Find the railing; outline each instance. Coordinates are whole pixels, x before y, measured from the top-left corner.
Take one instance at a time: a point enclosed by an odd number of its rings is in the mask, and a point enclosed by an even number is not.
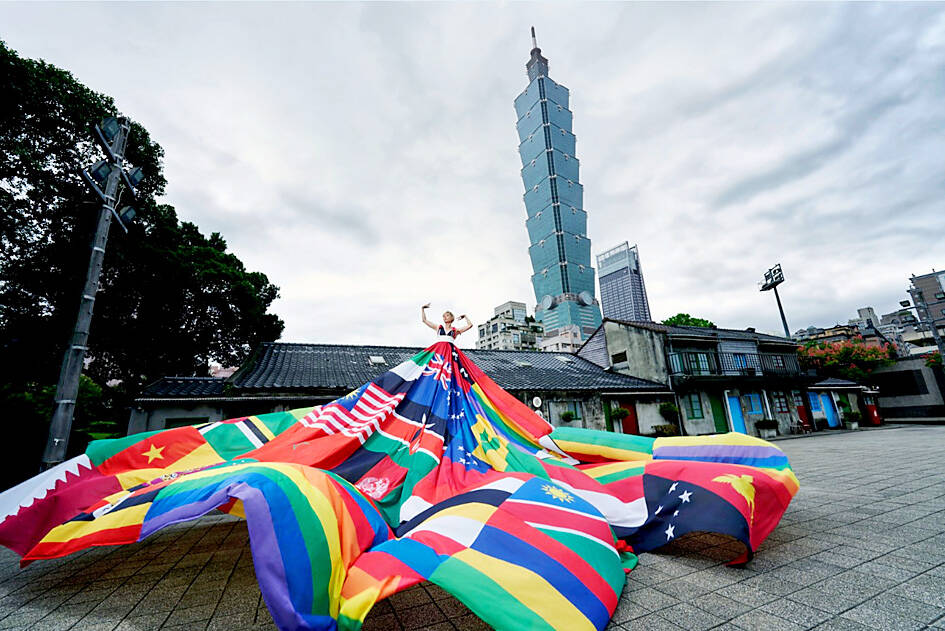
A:
[[[750,376],[775,375],[786,376],[803,374],[796,355],[792,354],[762,353],[740,353],[705,351],[668,352],[668,357],[670,374],[676,376]]]

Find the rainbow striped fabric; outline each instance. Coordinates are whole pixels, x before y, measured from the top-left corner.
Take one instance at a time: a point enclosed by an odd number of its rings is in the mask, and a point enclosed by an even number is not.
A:
[[[745,543],[744,562],[776,525],[798,487],[784,454],[767,442],[738,434],[705,437],[654,439],[587,430],[555,429],[492,381],[450,342],[440,342],[329,405],[92,442],[84,455],[0,494],[0,542],[21,554],[24,563],[62,556],[90,546],[138,542],[168,525],[219,510],[246,518],[261,591],[276,623],[282,629],[358,629],[375,602],[425,579],[448,591],[497,629],[604,629],[616,607],[625,576],[636,564],[635,552],[653,549],[695,530],[722,533]]]

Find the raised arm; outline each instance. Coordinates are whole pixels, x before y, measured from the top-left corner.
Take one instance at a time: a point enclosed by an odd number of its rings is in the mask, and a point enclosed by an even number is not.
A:
[[[472,328],[473,324],[466,315],[461,315],[460,318],[461,320],[465,320],[466,322],[465,326],[456,329],[457,334],[460,334]]]
[[[425,310],[430,307],[430,302],[421,307],[421,318],[422,322],[433,330],[437,330],[437,326],[430,322],[426,317]]]

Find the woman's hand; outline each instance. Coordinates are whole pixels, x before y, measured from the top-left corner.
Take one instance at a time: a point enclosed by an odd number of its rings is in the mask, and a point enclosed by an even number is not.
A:
[[[432,303],[427,303],[421,306],[422,309],[430,308],[431,304]]]

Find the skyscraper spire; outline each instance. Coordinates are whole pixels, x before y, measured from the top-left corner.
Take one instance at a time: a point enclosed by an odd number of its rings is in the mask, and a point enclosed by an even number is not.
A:
[[[526,65],[527,74],[530,81],[540,76],[548,76],[548,60],[541,55],[541,50],[537,45],[537,41],[534,26],[531,26],[532,47],[530,54],[530,59]]]

